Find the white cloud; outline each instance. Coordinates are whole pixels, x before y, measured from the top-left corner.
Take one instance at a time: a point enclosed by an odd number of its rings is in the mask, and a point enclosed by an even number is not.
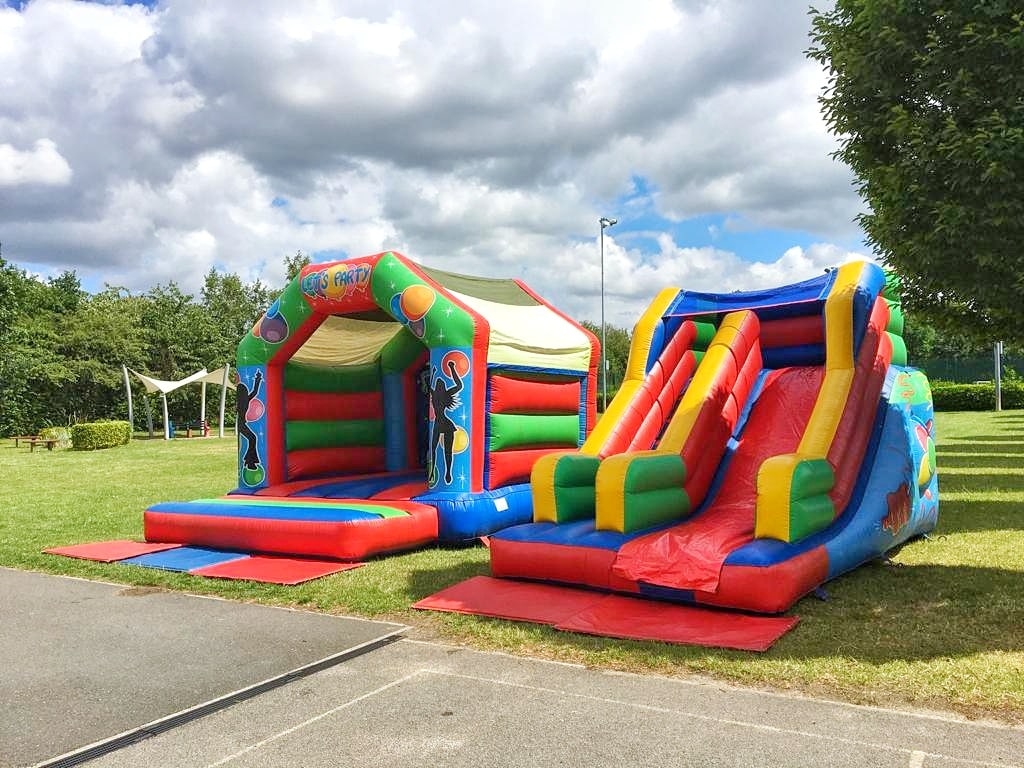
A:
[[[61,155],[53,141],[45,138],[36,140],[32,149],[24,151],[20,151],[9,143],[0,143],[0,186],[12,187],[31,184],[50,186],[60,186],[69,184],[72,177],[72,170],[65,158]]]
[[[144,288],[169,278],[194,289],[211,264],[276,283],[285,253],[325,250],[365,253],[392,248],[442,268],[525,278],[573,312],[589,315],[597,289],[592,237],[598,216],[638,217],[653,212],[675,221],[709,213],[728,217],[709,231],[717,245],[733,232],[792,228],[822,241],[853,241],[859,204],[847,171],[828,157],[835,145],[822,123],[816,99],[823,75],[803,58],[808,24],[804,3],[731,0],[685,3],[645,0],[633,3],[527,0],[512,4],[352,0],[251,0],[242,14],[231,4],[166,0],[156,8],[35,0],[22,11],[0,7],[0,234],[6,257],[45,269],[74,268],[87,278]],[[800,278],[846,255],[830,245],[760,255],[761,264],[719,248],[693,248],[661,234],[653,253],[609,242],[610,297],[618,322],[629,322],[660,285],[673,283],[702,289]],[[613,211],[615,199],[632,193],[636,175],[647,179],[655,198]]]

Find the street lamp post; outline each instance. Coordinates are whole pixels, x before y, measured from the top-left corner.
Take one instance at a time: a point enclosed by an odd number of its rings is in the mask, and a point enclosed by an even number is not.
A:
[[[604,257],[604,230],[617,224],[617,219],[603,217],[599,219],[600,231],[600,253],[601,275],[601,353],[602,379],[602,411],[607,410],[607,373],[608,365],[606,349],[605,298]]]

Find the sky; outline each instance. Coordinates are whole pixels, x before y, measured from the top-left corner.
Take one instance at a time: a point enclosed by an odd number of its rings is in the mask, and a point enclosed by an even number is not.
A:
[[[827,78],[819,65],[805,59],[810,23],[806,2],[783,0],[482,1],[178,0],[128,4],[40,0],[0,2],[0,238],[4,257],[44,277],[74,268],[91,291],[110,283],[139,291],[171,280],[194,292],[211,266],[276,286],[283,282],[283,256],[302,250],[318,262],[394,249],[429,266],[493,277],[518,277],[577,319],[600,316],[599,217],[617,218],[604,237],[607,320],[628,327],[663,286],[728,292],[800,280],[849,259],[871,255],[854,217],[862,210],[849,169],[830,158],[837,145],[824,124],[817,100]]]

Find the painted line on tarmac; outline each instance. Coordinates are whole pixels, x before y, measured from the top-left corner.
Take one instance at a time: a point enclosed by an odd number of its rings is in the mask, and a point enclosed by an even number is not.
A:
[[[399,625],[399,628],[381,636],[273,677],[121,733],[36,764],[33,768],[69,768],[114,752],[255,697],[291,682],[343,663],[391,644],[398,640],[407,627]]]
[[[263,747],[349,707],[404,683],[423,674],[427,670],[420,670],[390,682],[341,704],[293,726],[272,735],[206,766],[206,768],[216,768]]]
[[[895,715],[901,717],[910,717],[978,728],[1017,731],[1024,730],[1018,725],[988,720],[971,720],[952,713],[903,709],[856,703],[823,697],[818,697],[796,692],[775,691],[751,686],[743,686],[710,677],[695,675],[696,679],[676,677],[655,673],[643,673],[595,667],[589,667],[585,664],[516,654],[500,651],[478,649],[469,646],[403,637],[400,642],[404,644],[414,644],[462,650],[474,653],[499,656],[519,661],[547,664],[584,669],[605,675],[658,680],[672,684],[722,690],[755,696],[763,696]]]
[[[920,750],[916,750],[911,752],[909,764],[909,768],[923,768],[926,754]]]
[[[932,758],[956,762],[965,765],[980,766],[986,768],[1024,768],[1022,765],[990,761],[982,761],[942,754],[925,752],[888,744],[871,742],[826,734],[789,729],[749,721],[719,718],[704,714],[604,697],[471,675],[431,670],[422,670],[430,674],[467,680],[609,704],[665,714],[675,715],[691,719],[779,734],[826,741],[847,745],[872,748],[877,750],[909,755],[921,754],[921,759]]]

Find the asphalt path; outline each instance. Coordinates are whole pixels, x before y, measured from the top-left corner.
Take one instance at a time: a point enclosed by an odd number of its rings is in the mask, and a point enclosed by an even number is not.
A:
[[[402,626],[219,600],[166,591],[107,584],[0,568],[0,767],[31,765],[233,693],[401,630]]]
[[[1024,768],[1024,729],[968,721],[940,713],[882,709],[734,687],[700,680],[631,675],[413,640],[381,641],[400,627],[161,592],[134,595],[126,588],[0,570],[1,652],[6,663],[0,688],[0,750],[13,766],[55,756],[65,745],[81,746],[89,737],[123,732],[180,706],[182,723],[88,761],[89,768],[159,765],[165,768],[373,766],[527,766],[534,768],[561,766],[836,766]],[[288,682],[204,715],[195,703],[276,674]],[[318,671],[291,678],[283,670],[304,667]]]

